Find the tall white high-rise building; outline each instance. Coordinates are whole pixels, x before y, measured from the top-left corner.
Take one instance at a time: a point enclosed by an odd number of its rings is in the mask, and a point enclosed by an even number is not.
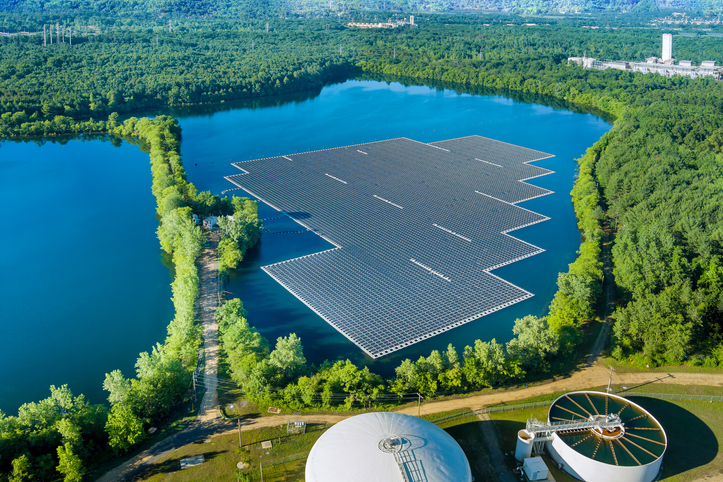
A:
[[[672,34],[665,33],[662,37],[662,62],[669,61],[672,59],[672,45],[673,39]]]

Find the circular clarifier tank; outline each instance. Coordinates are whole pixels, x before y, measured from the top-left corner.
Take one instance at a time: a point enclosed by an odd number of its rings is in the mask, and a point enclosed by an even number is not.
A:
[[[620,396],[598,392],[584,391],[569,393],[558,398],[549,409],[548,419],[549,423],[570,422],[601,422],[591,428],[561,430],[554,433],[545,445],[552,458],[571,474],[587,482],[601,482],[614,480],[618,482],[651,482],[657,477],[667,445],[665,430],[652,415],[640,406]]]

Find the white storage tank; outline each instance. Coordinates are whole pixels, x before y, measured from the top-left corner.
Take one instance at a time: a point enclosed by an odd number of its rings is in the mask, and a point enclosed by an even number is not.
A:
[[[399,413],[382,412],[357,415],[338,423],[325,432],[313,446],[306,463],[305,482],[399,482],[412,481],[439,482],[472,482],[470,464],[458,443],[447,433],[432,423],[416,417]]]
[[[593,428],[554,432],[546,443],[546,449],[555,462],[562,465],[563,470],[576,477],[587,482],[652,482],[658,476],[667,444],[666,434],[657,420],[642,407],[622,397],[600,392],[572,392],[558,398],[549,409],[548,421],[552,423],[561,422],[583,422],[609,419],[608,415],[619,415],[620,423],[608,429]]]
[[[523,429],[518,431],[518,436],[515,453],[515,458],[518,462],[522,463],[526,459],[530,457],[532,453],[535,440],[535,434],[527,431]]]

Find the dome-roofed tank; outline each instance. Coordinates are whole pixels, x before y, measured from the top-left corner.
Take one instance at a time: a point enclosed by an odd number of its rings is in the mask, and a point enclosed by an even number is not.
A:
[[[305,477],[307,482],[450,482],[472,482],[470,466],[462,449],[452,437],[434,424],[413,416],[397,413],[380,412],[358,415],[338,423],[325,432],[314,445],[306,462]]]
[[[572,392],[558,398],[549,409],[549,423],[599,421],[604,428],[599,427],[565,430],[556,430],[547,444],[547,448],[554,460],[563,465],[566,471],[588,482],[606,481],[627,482],[651,482],[658,474],[667,443],[665,432],[657,420],[644,409],[624,398],[610,394],[598,392]]]

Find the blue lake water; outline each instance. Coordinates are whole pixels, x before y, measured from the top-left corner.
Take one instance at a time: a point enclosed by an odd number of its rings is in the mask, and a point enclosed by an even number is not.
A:
[[[451,342],[460,351],[478,338],[503,342],[511,339],[514,320],[527,314],[544,315],[556,289],[557,274],[573,261],[580,241],[570,197],[577,159],[612,126],[593,114],[581,114],[537,104],[518,102],[502,96],[473,95],[422,86],[404,86],[397,82],[349,81],[324,88],[317,97],[266,108],[237,109],[200,115],[176,112],[183,129],[182,153],[189,177],[200,189],[216,192],[235,187],[224,180],[222,176],[239,173],[228,162],[347,145],[403,136],[423,142],[428,142],[476,134],[550,153],[557,157],[537,162],[538,166],[554,170],[555,174],[535,179],[530,183],[553,190],[554,194],[520,204],[526,208],[551,217],[549,221],[513,232],[514,236],[546,249],[545,253],[496,270],[495,274],[535,294],[533,298],[377,360],[369,357],[258,268],[265,265],[331,248],[330,244],[312,233],[264,235],[259,246],[248,253],[241,267],[231,273],[227,296],[242,298],[250,322],[272,341],[293,331],[301,337],[307,359],[314,364],[327,359],[348,358],[388,377],[402,359],[428,355],[432,349],[443,350]],[[265,226],[273,232],[299,229],[299,225],[288,219],[265,221]],[[277,212],[262,204],[261,217],[275,217]]]
[[[95,404],[106,400],[101,386],[105,373],[119,367],[130,377],[137,355],[165,337],[165,327],[173,316],[170,285],[172,274],[155,238],[156,222],[148,156],[135,145],[112,146],[109,142],[73,140],[65,144],[0,143],[0,196],[7,220],[0,242],[4,255],[0,262],[0,328],[4,336],[0,337],[0,410],[14,414],[20,404],[49,396],[48,385],[68,383],[75,393],[83,393]],[[510,234],[548,250],[544,253],[493,272],[536,295],[531,299],[385,357],[374,361],[269,277],[258,267],[330,248],[329,244],[312,233],[263,235],[261,243],[248,253],[241,267],[231,273],[226,296],[242,298],[250,321],[271,341],[295,331],[302,339],[308,361],[316,364],[326,359],[348,358],[388,377],[402,358],[417,358],[451,343],[461,350],[476,339],[508,341],[514,320],[527,314],[544,315],[555,290],[556,276],[573,260],[580,241],[569,195],[576,170],[576,159],[611,127],[598,116],[518,101],[501,96],[460,94],[449,90],[372,81],[350,81],[324,88],[319,95],[263,101],[259,103],[215,106],[174,111],[183,129],[182,154],[189,178],[200,189],[216,193],[235,187],[222,176],[239,173],[229,162],[404,136],[426,142],[477,134],[556,155],[535,164],[557,172],[530,182],[556,192],[520,205],[553,219]],[[300,229],[292,220],[267,220],[264,225],[273,232]],[[261,205],[261,218],[276,216],[274,209]]]
[[[170,290],[171,272],[162,262],[162,253],[156,236],[155,202],[150,190],[151,180],[149,157],[136,146],[113,147],[110,142],[73,140],[64,145],[46,142],[42,147],[32,143],[0,143],[0,201],[4,208],[6,221],[0,239],[0,304],[1,308],[0,325],[0,410],[13,415],[22,403],[49,397],[49,385],[68,384],[75,394],[83,393],[94,403],[103,403],[107,395],[102,388],[104,374],[118,368],[132,376],[137,355],[165,337],[165,328],[174,315]]]

